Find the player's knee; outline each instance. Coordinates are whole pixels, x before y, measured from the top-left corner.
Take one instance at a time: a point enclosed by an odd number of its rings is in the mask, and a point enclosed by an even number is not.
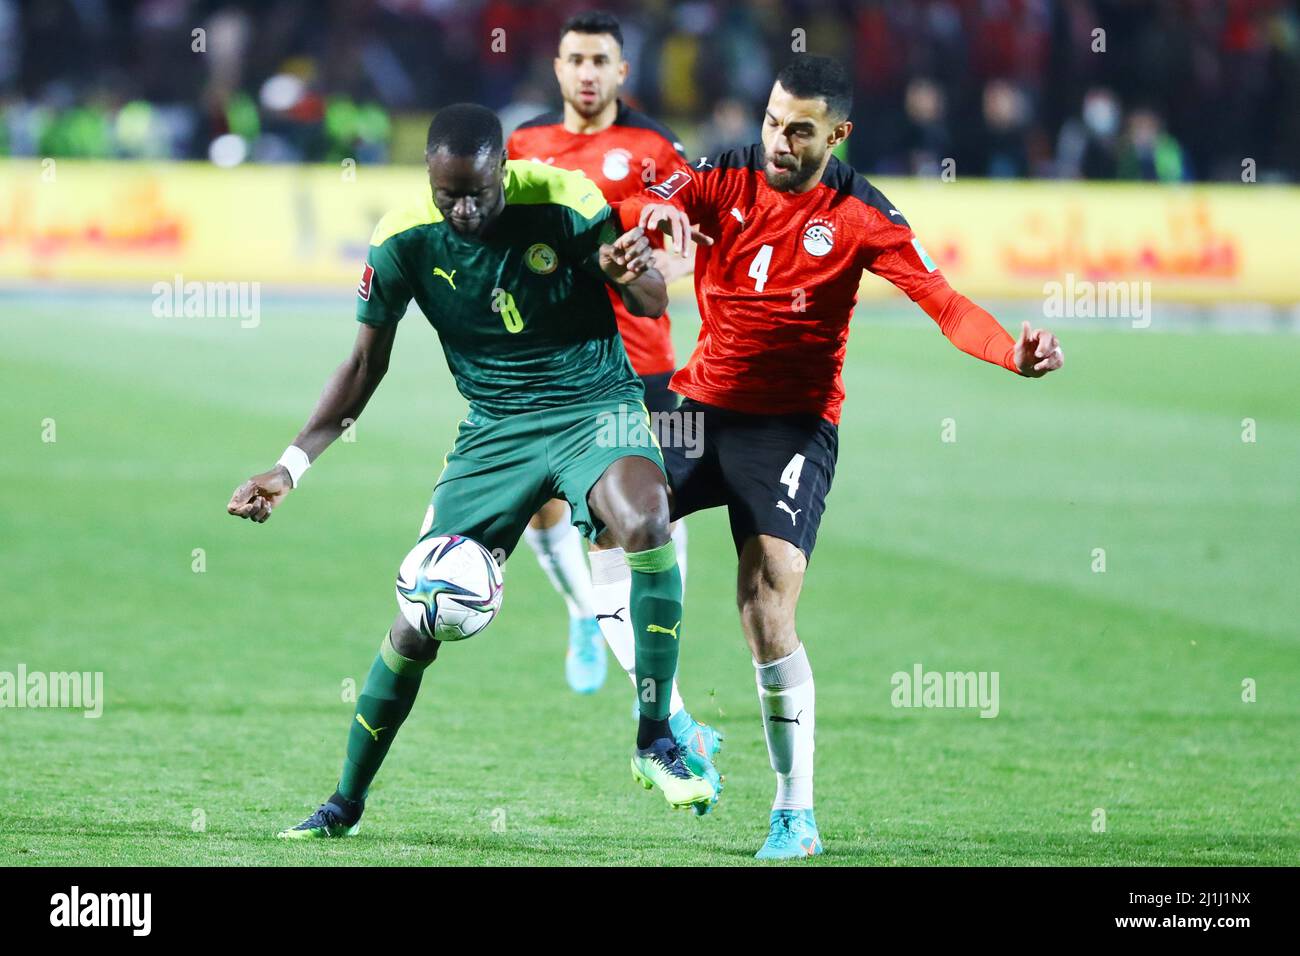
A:
[[[404,616],[399,612],[390,630],[390,639],[394,650],[403,657],[418,661],[431,661],[437,658],[440,642],[421,634],[407,622]]]
[[[806,563],[800,550],[787,542],[754,537],[748,541],[742,550],[737,582],[737,604],[743,618],[764,622],[764,628],[793,626],[794,611]]]
[[[621,532],[617,535],[622,539],[622,547],[629,552],[647,551],[661,547],[670,540],[668,513],[665,500],[663,508],[654,508],[648,511],[631,512],[623,517]]]
[[[780,561],[769,560],[763,555],[750,562],[742,560],[738,574],[737,601],[742,610],[746,607],[771,603],[779,598],[780,594],[788,589],[787,574]]]
[[[743,574],[738,578],[737,595],[737,606],[743,618],[767,618],[775,614],[783,603],[779,584],[773,575],[759,571],[748,575]]]
[[[644,489],[640,495],[619,498],[613,502],[606,522],[617,545],[630,553],[660,548],[670,540],[670,514],[665,490],[661,486]]]

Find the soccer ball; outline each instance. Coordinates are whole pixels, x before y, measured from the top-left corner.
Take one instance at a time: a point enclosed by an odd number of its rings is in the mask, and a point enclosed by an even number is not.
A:
[[[396,581],[396,594],[400,611],[409,624],[425,636],[442,641],[459,641],[479,634],[494,618],[501,607],[503,586],[501,569],[491,554],[476,541],[460,535],[429,536],[421,539],[403,560]]]

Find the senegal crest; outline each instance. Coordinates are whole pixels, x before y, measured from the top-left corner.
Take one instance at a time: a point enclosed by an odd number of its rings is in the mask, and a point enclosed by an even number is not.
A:
[[[530,270],[539,275],[547,275],[554,271],[558,264],[558,257],[555,251],[548,245],[544,243],[536,243],[528,248],[525,254],[525,263]]]

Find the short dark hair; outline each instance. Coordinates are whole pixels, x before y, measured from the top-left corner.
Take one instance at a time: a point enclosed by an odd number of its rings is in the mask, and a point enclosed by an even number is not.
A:
[[[453,156],[472,157],[487,152],[494,154],[503,151],[503,132],[499,119],[493,111],[481,105],[470,103],[457,103],[445,107],[438,111],[429,126],[425,150],[429,155],[441,148]]]
[[[559,37],[561,41],[568,32],[597,35],[606,34],[614,37],[621,51],[624,41],[619,21],[612,13],[600,10],[578,12],[570,17],[562,25]]]
[[[808,54],[802,54],[785,65],[777,76],[777,82],[789,93],[802,98],[820,98],[825,101],[828,113],[837,119],[847,118],[852,107],[853,96],[851,80],[843,65],[836,59]]]

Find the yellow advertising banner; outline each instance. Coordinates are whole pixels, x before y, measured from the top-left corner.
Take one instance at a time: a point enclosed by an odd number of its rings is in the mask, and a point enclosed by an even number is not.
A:
[[[373,225],[391,207],[429,188],[420,167],[349,168],[318,166],[252,166],[224,170],[202,163],[103,163],[17,160],[0,162],[0,278],[147,282],[168,281],[179,274],[187,281],[253,281],[341,289],[356,285]],[[875,182],[910,222],[924,247],[957,289],[975,298],[1043,298],[1048,283],[1150,282],[1153,296],[1171,302],[1255,301],[1283,303],[1300,302],[1300,271],[1292,261],[1294,223],[1300,220],[1300,188],[1257,184],[1167,186],[1148,184],[970,181],[944,182],[883,178]],[[862,293],[870,298],[892,294],[887,282],[867,276]]]
[[[937,182],[883,179],[877,184],[902,212],[952,285],[972,297],[1042,298],[1049,283],[1067,288],[1087,283],[1150,283],[1153,296],[1161,300],[1189,302],[1248,301],[1291,303],[1300,301],[1300,271],[1294,267],[1290,221],[1300,213],[1300,188],[1259,184],[1193,185],[1067,183],[1051,181],[999,181]]]

